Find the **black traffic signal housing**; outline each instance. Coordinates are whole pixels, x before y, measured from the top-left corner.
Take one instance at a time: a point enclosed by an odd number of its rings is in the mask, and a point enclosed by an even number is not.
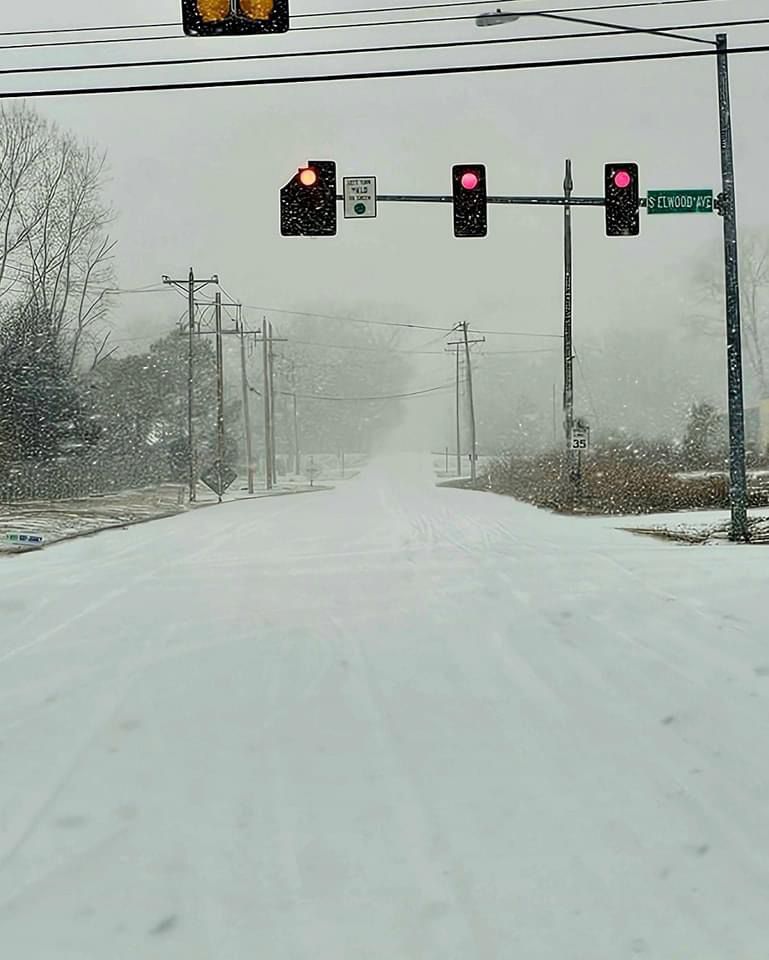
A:
[[[632,163],[606,163],[604,173],[604,188],[606,235],[610,237],[627,236],[638,236],[640,231],[639,164]]]
[[[182,0],[182,14],[184,33],[191,36],[226,36],[286,32],[289,28],[289,0]]]
[[[485,237],[487,233],[487,208],[486,169],[484,164],[455,164],[452,168],[453,212],[454,237]]]
[[[294,176],[280,191],[280,227],[282,236],[334,236],[337,230],[336,189],[336,161],[309,161],[306,167],[300,168]]]

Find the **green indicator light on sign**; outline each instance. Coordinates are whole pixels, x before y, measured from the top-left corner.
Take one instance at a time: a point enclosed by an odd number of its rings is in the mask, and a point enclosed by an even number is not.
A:
[[[354,212],[359,215],[365,214],[366,210],[366,206],[363,202],[359,202],[354,205]]]

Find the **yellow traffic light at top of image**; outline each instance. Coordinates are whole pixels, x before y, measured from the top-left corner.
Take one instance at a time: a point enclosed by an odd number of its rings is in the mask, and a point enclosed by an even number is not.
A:
[[[274,5],[274,0],[240,0],[239,7],[242,15],[254,20],[268,20],[272,14]]]
[[[254,20],[268,20],[272,14],[274,6],[274,0],[240,0],[235,6],[235,12],[247,18]],[[230,0],[197,0],[198,11],[203,22],[212,23],[226,19],[232,12]]]
[[[205,22],[213,22],[224,19],[229,15],[231,6],[229,0],[197,0],[197,6],[201,19]]]

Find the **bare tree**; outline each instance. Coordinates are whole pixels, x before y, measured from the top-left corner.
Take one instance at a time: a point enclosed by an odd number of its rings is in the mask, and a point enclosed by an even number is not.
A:
[[[769,379],[767,367],[769,363],[769,232],[753,230],[744,232],[740,245],[741,312],[744,352],[755,375],[762,396],[769,396]],[[697,269],[695,277],[700,293],[699,299],[704,309],[691,318],[700,333],[723,336],[724,327],[723,310],[719,313],[716,306],[724,304],[724,280],[722,267],[715,255]]]
[[[0,296],[7,294],[23,276],[23,264],[12,258],[24,245],[28,237],[28,230],[37,225],[31,213],[30,201],[46,155],[49,133],[48,126],[39,115],[22,105],[9,108],[0,106]],[[9,270],[15,274],[7,280]]]
[[[42,119],[26,105],[0,109],[0,229],[0,295],[42,311],[52,319],[51,332],[74,369],[82,360],[82,351],[95,349],[97,359],[103,353],[104,325],[107,315],[107,289],[114,284],[112,259],[115,245],[107,232],[113,214],[103,201],[105,158],[90,145],[81,144]]]

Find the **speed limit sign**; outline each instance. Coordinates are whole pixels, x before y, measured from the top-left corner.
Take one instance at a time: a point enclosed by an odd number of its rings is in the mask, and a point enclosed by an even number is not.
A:
[[[586,451],[589,447],[589,428],[582,426],[574,426],[571,431],[570,444],[570,449],[577,451]]]

